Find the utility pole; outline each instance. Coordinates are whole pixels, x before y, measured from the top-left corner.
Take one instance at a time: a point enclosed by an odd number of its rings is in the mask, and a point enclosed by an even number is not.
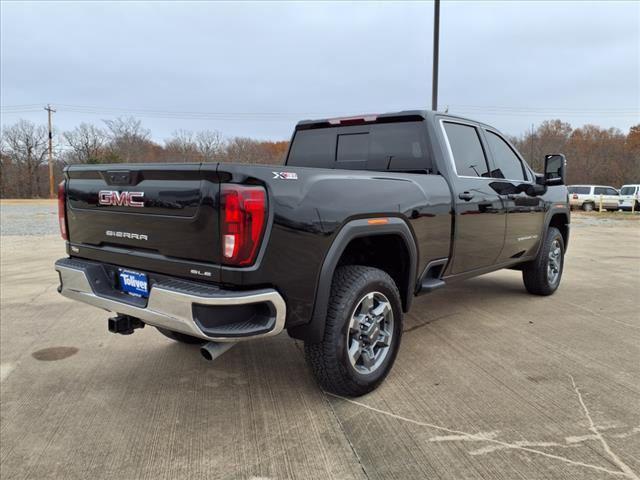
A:
[[[437,111],[438,77],[439,46],[439,28],[440,6],[440,0],[434,0],[434,25],[433,48],[433,67],[432,71],[433,75],[432,84],[432,110]]]
[[[48,112],[48,156],[49,178],[49,182],[50,198],[55,198],[56,196],[54,181],[53,161],[52,148],[52,113],[56,112],[56,110],[52,109],[49,104],[43,109]]]
[[[534,125],[532,122],[531,126],[530,143],[530,151],[531,149],[530,158],[530,165],[535,165],[534,152]]]

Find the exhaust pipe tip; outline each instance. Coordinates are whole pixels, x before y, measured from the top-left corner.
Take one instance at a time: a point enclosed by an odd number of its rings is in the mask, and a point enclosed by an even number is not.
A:
[[[207,350],[204,346],[200,348],[200,352],[201,354],[206,360],[211,361],[213,360],[213,358],[211,354],[208,349]]]
[[[208,361],[212,361],[224,353],[231,348],[237,343],[233,342],[224,343],[220,342],[208,342],[201,347],[200,350],[201,355]]]

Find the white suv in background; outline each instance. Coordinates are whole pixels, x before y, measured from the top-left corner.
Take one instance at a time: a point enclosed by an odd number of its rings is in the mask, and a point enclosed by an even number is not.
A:
[[[619,205],[622,210],[631,210],[635,202],[635,206],[634,210],[637,211],[640,209],[640,184],[631,184],[627,185],[623,185],[620,191]]]
[[[609,186],[589,185],[572,185],[568,187],[570,208],[580,208],[586,211],[591,211],[600,208],[600,200],[602,197],[602,205],[603,209],[617,211],[620,207],[620,196],[618,191],[614,188]]]

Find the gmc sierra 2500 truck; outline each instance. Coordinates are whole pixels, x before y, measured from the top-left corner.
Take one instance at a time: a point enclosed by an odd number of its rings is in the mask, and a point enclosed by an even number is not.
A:
[[[116,313],[108,322],[110,332],[128,334],[145,325],[154,326],[164,335],[180,342],[199,344],[205,358],[212,359],[238,341],[275,335],[286,329],[290,336],[304,341],[306,361],[324,390],[355,397],[375,389],[390,371],[400,346],[403,313],[410,310],[413,298],[470,277],[505,268],[521,269],[526,290],[535,295],[550,295],[559,287],[569,235],[570,212],[564,179],[565,159],[561,154],[546,155],[544,175],[534,173],[514,147],[496,129],[479,122],[431,111],[408,111],[388,114],[298,122],[283,166],[210,163],[71,165],[65,169],[65,179],[59,187],[59,221],[69,257],[56,261],[61,295]]]

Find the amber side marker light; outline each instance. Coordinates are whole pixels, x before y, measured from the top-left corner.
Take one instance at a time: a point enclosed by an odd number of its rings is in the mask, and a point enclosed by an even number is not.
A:
[[[373,218],[375,219],[371,219],[367,220],[367,223],[371,225],[387,224],[389,223],[389,219],[385,218]]]

